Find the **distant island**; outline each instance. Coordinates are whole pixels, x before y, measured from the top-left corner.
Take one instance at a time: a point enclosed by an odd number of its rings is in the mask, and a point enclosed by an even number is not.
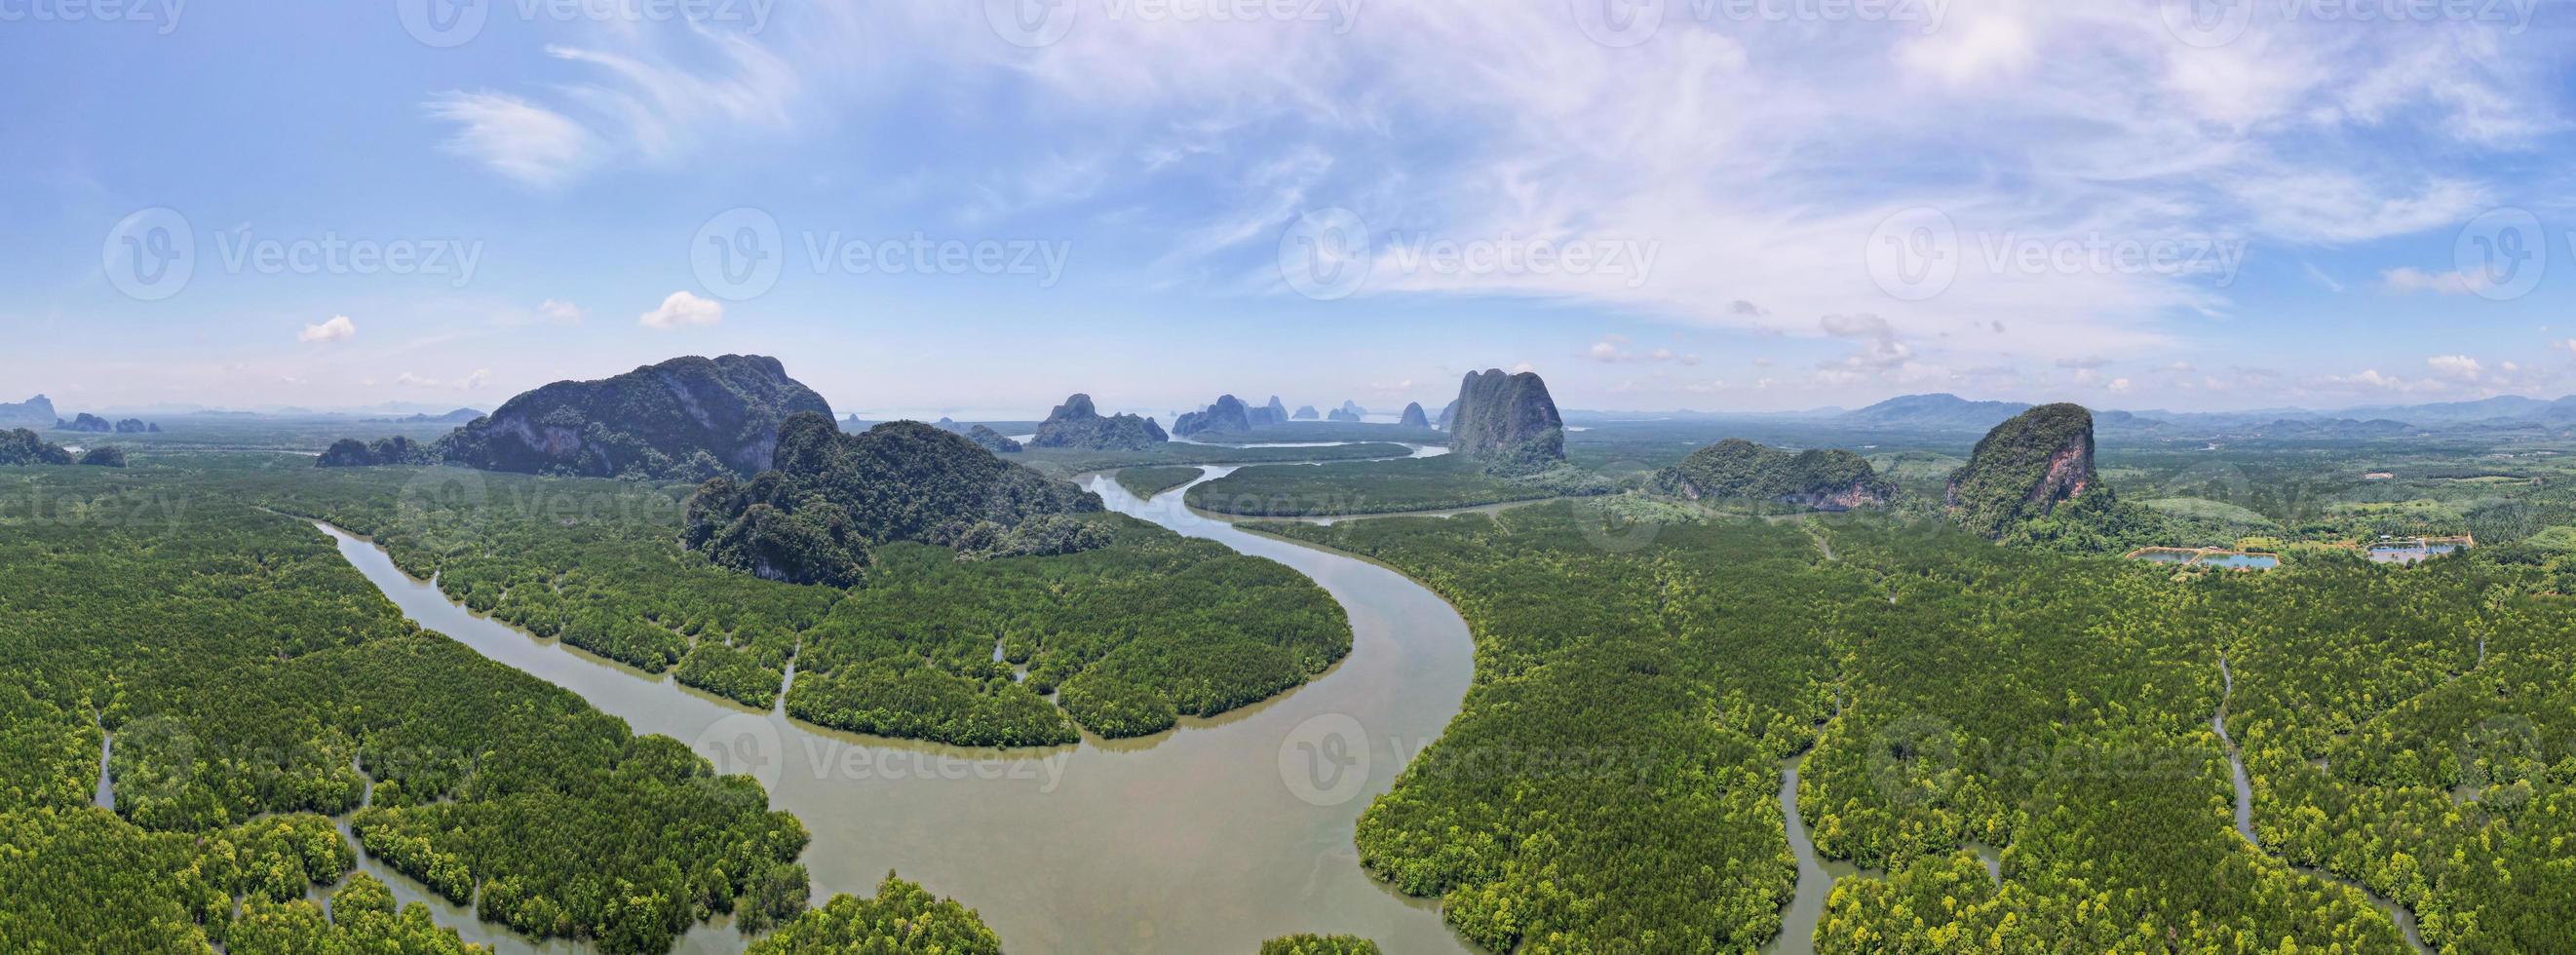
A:
[[[1088,394],[1076,393],[1054,408],[1040,424],[1028,446],[1040,448],[1064,448],[1098,450],[1138,450],[1167,442],[1170,438],[1152,418],[1128,414],[1102,416],[1097,412],[1092,398]]]
[[[69,420],[57,420],[52,427],[57,430],[86,433],[107,433],[124,434],[157,433],[161,430],[158,425],[133,418],[123,419],[112,423],[100,416],[84,412]]]
[[[0,427],[12,427],[34,429],[44,429],[54,427],[59,420],[56,409],[46,395],[38,394],[25,402],[13,403],[0,403]]]
[[[1226,394],[1201,410],[1182,414],[1175,422],[1171,433],[1177,436],[1187,437],[1210,432],[1239,432],[1248,430],[1255,425],[1253,410],[1234,395]]]

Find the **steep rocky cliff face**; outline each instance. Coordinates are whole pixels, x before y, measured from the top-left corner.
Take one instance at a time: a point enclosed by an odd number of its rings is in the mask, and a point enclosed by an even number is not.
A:
[[[1252,409],[1234,395],[1226,394],[1202,410],[1183,414],[1176,421],[1171,433],[1184,437],[1213,432],[1240,432],[1248,430],[1253,426]]]
[[[1290,419],[1288,410],[1277,395],[1272,395],[1262,410],[1266,419],[1266,423],[1275,424],[1285,423]]]
[[[1894,495],[1893,484],[1877,474],[1868,461],[1851,452],[1835,449],[1814,449],[1793,453],[1738,439],[1729,439],[1697,451],[1656,476],[1658,489],[1689,498],[1747,500],[1801,508],[1839,511],[1882,505]]]
[[[2023,524],[2047,518],[2063,504],[2091,495],[2109,496],[2108,489],[2100,486],[2094,468],[2095,441],[2092,415],[2073,403],[2038,406],[2000,424],[1978,443],[1968,463],[1951,476],[1946,500],[1952,516],[1965,528],[1989,537],[2002,537]]]
[[[1470,372],[1463,378],[1452,428],[1451,449],[1457,453],[1486,457],[1510,457],[1537,460],[1562,460],[1563,420],[1542,379],[1533,372],[1509,373],[1491,368],[1484,372]]]
[[[1436,420],[1436,427],[1442,430],[1451,430],[1454,424],[1455,418],[1459,403],[1457,399],[1452,399],[1444,408]]]
[[[1293,414],[1291,420],[1319,420],[1319,414],[1312,405],[1300,406]]]
[[[1130,414],[1103,416],[1098,413],[1092,400],[1086,393],[1070,395],[1063,404],[1056,406],[1038,428],[1029,445],[1042,448],[1072,448],[1102,450],[1134,450],[1169,441],[1169,437],[1153,419]]]
[[[1418,403],[1407,403],[1400,416],[1399,424],[1408,427],[1429,427],[1429,421],[1423,407]]]
[[[820,395],[786,375],[779,360],[765,356],[727,355],[716,358],[682,357],[598,381],[559,381],[514,397],[491,414],[459,428],[433,446],[442,460],[486,470],[601,477],[702,478],[722,473],[751,474],[769,468],[781,422],[792,413],[809,412],[830,416],[829,406]]]

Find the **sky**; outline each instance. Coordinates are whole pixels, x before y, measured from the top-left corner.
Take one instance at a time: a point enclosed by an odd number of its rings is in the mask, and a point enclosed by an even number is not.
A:
[[[770,353],[840,409],[872,415],[1035,416],[1073,390],[1122,410],[1194,409],[1224,392],[1297,404],[1440,407],[1471,369],[1532,368],[1570,409],[1788,411],[1925,392],[2136,409],[2326,408],[2576,392],[2575,7],[2567,0],[1406,0],[941,0],[790,4],[764,0],[0,0],[0,289],[0,401],[45,392],[66,412],[193,404],[227,408],[492,405],[547,380],[602,377],[679,354]]]

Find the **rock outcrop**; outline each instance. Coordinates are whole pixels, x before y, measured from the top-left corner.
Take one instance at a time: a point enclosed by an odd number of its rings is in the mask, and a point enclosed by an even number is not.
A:
[[[1542,379],[1533,372],[1506,373],[1496,368],[1481,372],[1469,372],[1463,379],[1452,424],[1451,449],[1457,453],[1490,458],[1510,458],[1533,462],[1563,460],[1563,424],[1557,408]]]
[[[1878,475],[1868,461],[1848,451],[1815,449],[1794,453],[1738,439],[1729,439],[1693,452],[1678,464],[1657,473],[1654,483],[1659,490],[1692,499],[1746,500],[1817,510],[1839,511],[1882,505],[1894,495],[1893,483]]]
[[[2108,496],[2108,489],[2100,486],[2094,468],[2095,439],[2092,415],[2084,408],[2070,403],[2038,406],[2001,423],[1978,442],[1967,464],[1953,474],[1945,497],[1951,514],[1963,527],[1989,538],[2001,538],[2021,525],[2046,518],[2064,504],[2091,495]]]
[[[1337,408],[1327,412],[1327,420],[1338,422],[1360,422],[1364,420],[1363,416],[1359,413]]]
[[[114,424],[95,414],[84,412],[69,420],[58,420],[54,425],[55,430],[60,430],[87,433],[114,433],[116,429]]]
[[[1454,399],[1446,405],[1436,421],[1436,427],[1444,431],[1452,429],[1459,404],[1458,400]]]
[[[1319,420],[1319,415],[1317,409],[1309,404],[1298,408],[1291,417],[1292,420]]]
[[[1242,432],[1254,427],[1250,407],[1230,393],[1222,396],[1215,402],[1199,411],[1186,413],[1177,418],[1172,430],[1173,435],[1185,437],[1214,432]]]
[[[1286,423],[1290,418],[1289,412],[1277,395],[1273,395],[1262,409],[1266,421],[1258,423],[1277,424]]]
[[[50,428],[59,420],[56,409],[46,395],[38,394],[25,402],[13,403],[0,403],[0,428],[18,428],[39,429]]]
[[[1097,495],[995,457],[966,438],[917,421],[886,422],[858,435],[844,435],[826,415],[794,414],[779,428],[774,467],[744,481],[721,476],[702,483],[689,502],[683,532],[683,545],[704,552],[719,565],[774,580],[850,587],[864,581],[873,547],[893,541],[914,541],[956,548],[962,558],[1067,552],[1104,546],[1113,534],[1106,525],[1071,516],[1104,509]]]
[[[1410,427],[1425,428],[1429,427],[1429,422],[1423,407],[1417,402],[1407,404],[1400,416],[1399,425]]]
[[[727,355],[716,358],[682,357],[598,381],[559,381],[514,397],[491,414],[457,429],[433,446],[440,459],[485,470],[597,477],[626,476],[663,479],[700,479],[722,473],[746,475],[769,469],[781,423],[790,415],[808,412],[830,417],[828,402],[786,374],[778,359],[753,355]]]
[[[1040,448],[1071,448],[1097,450],[1138,450],[1168,441],[1169,437],[1153,419],[1130,414],[1103,416],[1098,413],[1092,400],[1086,393],[1070,395],[1063,404],[1056,406],[1039,426],[1028,445]]]

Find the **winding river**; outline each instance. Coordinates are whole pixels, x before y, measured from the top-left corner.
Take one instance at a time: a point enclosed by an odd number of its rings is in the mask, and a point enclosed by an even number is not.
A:
[[[1298,932],[1354,933],[1402,953],[1467,952],[1429,900],[1405,898],[1368,877],[1358,865],[1352,836],[1358,815],[1458,711],[1471,675],[1472,643],[1465,623],[1443,600],[1391,570],[1348,557],[1243,532],[1228,522],[1195,515],[1181,503],[1187,485],[1141,501],[1103,474],[1081,480],[1116,511],[1289,566],[1313,579],[1346,609],[1355,635],[1351,655],[1315,681],[1271,700],[1151,737],[1037,750],[966,749],[839,733],[731,703],[473,614],[402,571],[373,543],[324,524],[342,554],[410,618],[503,663],[572,691],[641,732],[671,735],[710,755],[724,772],[747,772],[767,784],[775,807],[797,814],[814,836],[802,860],[811,869],[817,903],[835,892],[869,893],[889,869],[975,908],[1014,951],[1249,953],[1265,938]],[[568,942],[538,945],[421,892],[418,884],[362,859],[401,899],[429,901],[442,923],[504,952],[577,951]],[[681,940],[681,952],[737,952],[746,942],[726,925],[703,925]],[[1234,470],[1208,466],[1201,482]]]
[[[2221,740],[2230,764],[2234,790],[2234,812],[2236,827],[2242,837],[2257,850],[2267,852],[2256,833],[2252,820],[2253,802],[2249,773],[2244,765],[2239,748],[2225,726],[2233,691],[2233,675],[2225,656],[2221,653],[2219,660],[2223,683],[2223,694],[2220,706],[2210,724]],[[2405,942],[2415,951],[2429,955],[2433,951],[2421,938],[2417,919],[2412,910],[2361,884],[2320,868],[2296,863],[2288,863],[2299,873],[2359,891],[2373,907],[2378,908],[2396,924]],[[2480,650],[2483,661],[2483,639]]]

